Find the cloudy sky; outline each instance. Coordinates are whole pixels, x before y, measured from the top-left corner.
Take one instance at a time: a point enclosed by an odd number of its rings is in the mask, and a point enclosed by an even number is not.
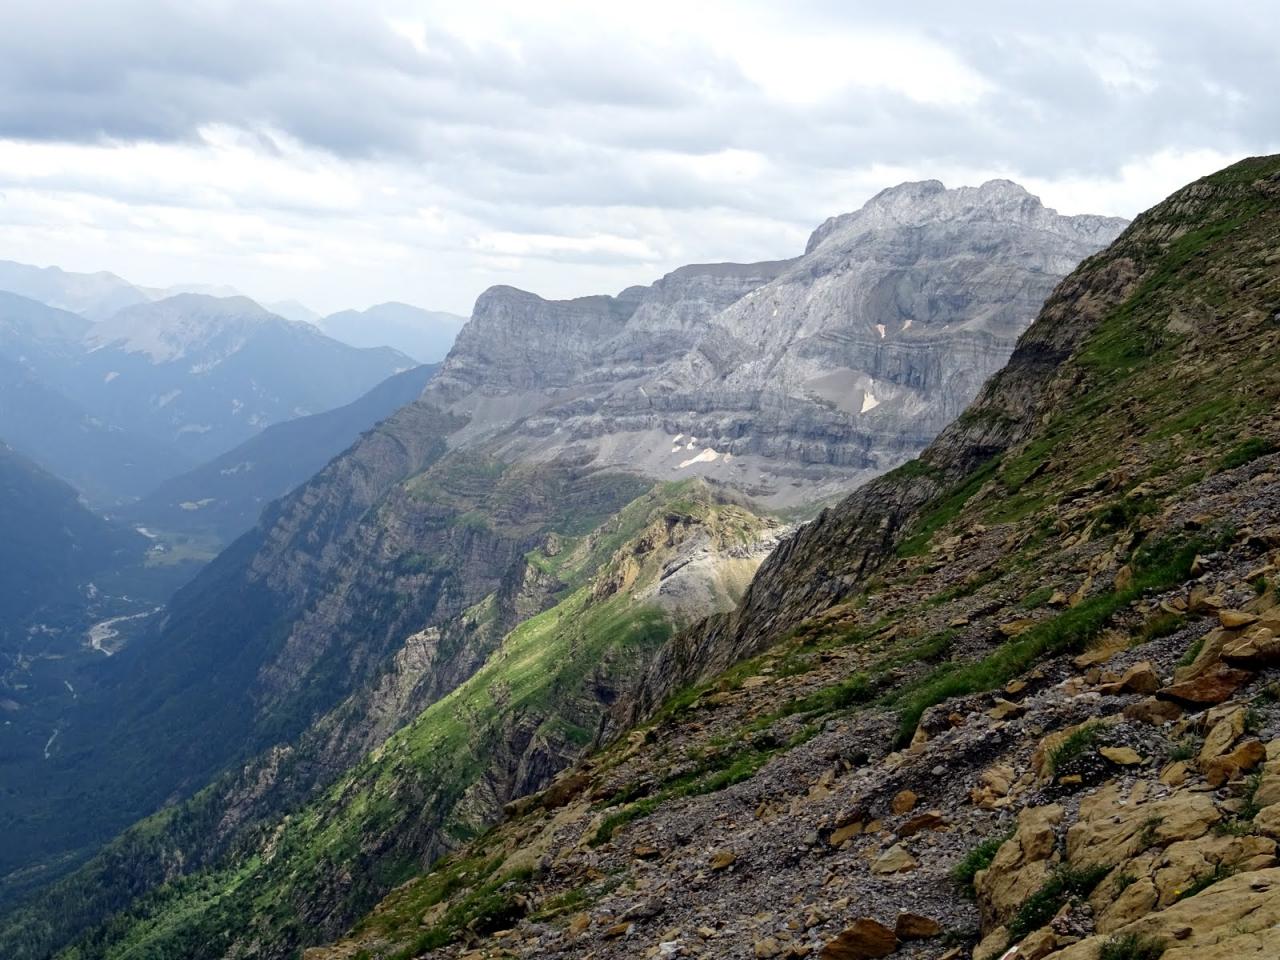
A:
[[[323,311],[394,299],[465,313],[483,288],[504,282],[556,297],[617,290],[691,261],[768,259],[795,255],[815,224],[902,180],[936,178],[955,186],[1001,176],[1018,180],[1061,211],[1133,215],[1183,183],[1245,155],[1280,151],[1280,20],[1271,2],[944,3],[748,2],[538,3],[218,0],[10,0],[0,30],[0,258],[85,270],[108,269],[143,284],[224,283],[266,300],[294,298]]]

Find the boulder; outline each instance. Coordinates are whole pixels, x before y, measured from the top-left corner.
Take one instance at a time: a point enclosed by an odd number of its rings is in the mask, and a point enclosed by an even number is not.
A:
[[[898,939],[904,941],[926,939],[940,935],[942,931],[942,925],[934,919],[917,914],[905,912],[899,914],[895,923],[895,933]]]
[[[918,802],[918,795],[909,789],[900,792],[893,798],[890,805],[890,809],[893,814],[898,815],[904,814],[914,809]]]
[[[1245,731],[1246,712],[1242,707],[1234,710],[1214,724],[1206,736],[1197,760],[1202,764],[1225,753]]]
[[[1260,741],[1251,740],[1242,743],[1229,753],[1215,758],[1202,765],[1202,771],[1209,786],[1216,788],[1252,770],[1266,759],[1266,748]]]
[[[1024,808],[1019,814],[1015,834],[998,849],[988,869],[980,871],[975,876],[974,885],[983,919],[983,929],[1006,922],[1029,896],[1040,888],[1048,877],[1054,858],[1056,843],[1056,827],[1063,821],[1064,809],[1057,804]]]
[[[879,856],[871,865],[872,872],[881,875],[906,872],[916,869],[918,862],[902,844],[895,844]]]
[[[1253,613],[1236,609],[1219,609],[1218,614],[1220,623],[1224,629],[1233,630],[1244,628],[1258,622],[1259,616]]]
[[[1232,639],[1225,644],[1221,654],[1223,661],[1231,665],[1251,670],[1258,670],[1280,662],[1280,640],[1271,629],[1265,627],[1249,631],[1243,636]]]
[[[1191,707],[1201,707],[1222,703],[1231,697],[1252,675],[1246,671],[1224,666],[1219,664],[1212,671],[1188,680],[1173,684],[1160,690],[1155,694],[1158,698]]]
[[[1098,692],[1107,695],[1117,695],[1126,693],[1145,694],[1153,694],[1161,687],[1160,679],[1151,662],[1145,661],[1132,666],[1116,681],[1104,684],[1098,688]]]
[[[824,960],[872,960],[887,956],[897,948],[897,938],[893,930],[871,918],[860,918],[824,946],[819,956]]]
[[[1154,726],[1160,726],[1178,720],[1183,714],[1182,708],[1173,702],[1161,700],[1154,697],[1148,697],[1124,707],[1123,715],[1128,719]]]
[[[1122,766],[1134,766],[1141,765],[1145,760],[1132,748],[1125,746],[1104,746],[1099,749],[1099,754],[1112,763]]]

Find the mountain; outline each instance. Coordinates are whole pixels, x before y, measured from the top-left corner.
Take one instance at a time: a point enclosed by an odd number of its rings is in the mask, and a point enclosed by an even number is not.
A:
[[[372,828],[389,859],[372,852],[347,895],[314,897],[323,922],[295,900],[256,928],[274,955],[319,932],[335,933],[421,860],[433,858],[497,817],[504,800],[546,781],[611,727],[607,708],[633,699],[625,690],[659,653],[654,632],[631,628],[668,579],[689,604],[663,631],[732,600],[776,528],[769,509],[806,509],[899,462],[929,440],[911,425],[910,410],[925,422],[979,387],[975,370],[998,367],[1057,280],[1123,226],[1100,218],[1060,218],[1011,184],[968,190],[909,184],[880,196],[794,261],[693,266],[620,294],[558,302],[500,286],[484,293],[445,363],[423,392],[284,499],[179,594],[153,629],[113,657],[59,743],[88,760],[66,784],[41,796],[40,810],[52,823],[75,822],[75,832],[48,832],[42,878],[75,866],[74,849],[177,798],[187,798],[124,834],[7,929],[4,948],[26,955],[67,938],[176,874],[213,870],[275,829],[280,814],[327,795],[348,771],[377,777],[344,781],[390,824],[403,824],[402,797],[413,807],[421,828],[405,839]],[[518,731],[517,748],[459,752],[453,735],[441,741],[414,720],[456,693],[464,724],[489,744]],[[375,763],[384,739],[410,727],[423,733],[397,762],[428,764],[400,793]],[[192,922],[159,937],[161,953],[220,949],[201,906],[190,903]],[[735,374],[761,354],[742,346],[760,331],[778,376]],[[333,808],[333,835],[346,845],[356,836],[347,810]],[[312,835],[291,833],[289,865],[315,852]],[[27,815],[21,797],[4,799],[0,822],[14,825]],[[314,882],[345,886],[321,856]],[[869,405],[858,370],[885,400]],[[0,861],[20,879],[31,861]],[[556,625],[587,617],[585,635]],[[167,910],[174,890],[163,888],[154,903]],[[502,673],[484,671],[513,650]],[[111,796],[111,805],[85,805],[91,796]]]
[[[963,409],[985,379],[1005,362],[1014,342],[1059,278],[1118,233],[1125,221],[1088,216],[1062,217],[1007,180],[952,191],[931,180],[885,190],[858,212],[827,221],[796,260],[754,265],[715,264],[684,267],[647,288],[632,288],[617,296],[552,302],[502,286],[484,293],[433,387],[442,404],[471,418],[470,432],[499,432],[519,415],[524,424],[498,447],[504,457],[545,456],[548,451],[569,450],[657,477],[692,474],[728,481],[766,503],[788,507],[829,498],[906,460]]]
[[[16,295],[0,292],[0,432],[12,445],[50,471],[69,482],[93,502],[110,503],[123,498],[140,496],[154,486],[155,478],[191,463],[171,445],[103,419],[50,385],[44,378],[57,379],[76,366],[83,355],[81,340],[91,325],[83,318]]]
[[[150,529],[212,535],[226,545],[253,526],[266,503],[278,499],[319,471],[327,462],[345,450],[365,431],[418,397],[439,365],[422,365],[390,377],[347,406],[272,425],[230,451],[178,477],[166,481],[124,514]]]
[[[522,685],[557,675],[518,643],[395,736],[321,795],[210,868],[160,889],[75,948],[77,957],[120,957],[146,951],[197,956],[281,956],[347,918],[375,889],[396,890],[339,945],[308,957],[502,954],[532,957],[631,956],[653,950],[732,956],[862,956],[960,947],[993,958],[1015,945],[1056,960],[1159,955],[1161,941],[1187,956],[1268,955],[1280,899],[1275,870],[1273,752],[1280,736],[1273,629],[1280,619],[1272,578],[1280,542],[1280,377],[1280,277],[1271,254],[1280,218],[1280,157],[1248,160],[1186,187],[1143,215],[1105,252],[1087,260],[1054,291],[1002,370],[920,456],[824,511],[770,554],[736,608],[677,632],[649,661],[638,684],[615,701],[597,751],[557,779],[542,769],[546,790],[507,806],[508,820],[490,833],[455,805],[454,852],[431,873],[405,884],[418,816],[439,810],[433,788],[475,762],[456,726],[484,721],[486,688],[515,723],[527,708]],[[589,595],[607,597],[626,565],[598,572]],[[591,676],[554,689],[562,702],[590,686]],[[485,677],[511,663],[505,685]]]
[[[1104,253],[1089,259],[1058,287],[1003,369],[917,459],[854,492],[783,543],[760,568],[739,607],[675,635],[617,711],[604,746],[418,880],[402,884],[333,949],[308,951],[308,958],[412,956],[623,957],[654,950],[727,956],[934,956],[956,948],[975,957],[1109,958],[1270,956],[1277,949],[1276,760],[1280,731],[1274,634],[1280,619],[1274,572],[1280,549],[1280,367],[1280,276],[1271,251],[1280,220],[1280,157],[1249,159],[1187,186],[1142,216]],[[295,863],[345,848],[353,833],[316,837],[308,808],[271,842]],[[137,915],[133,943],[164,941],[144,933],[191,904],[176,886]],[[393,741],[368,762],[389,777],[423,763]],[[294,906],[314,918],[342,898],[316,885],[294,891]],[[217,899],[228,877],[210,873],[203,893],[215,926],[235,914]],[[343,792],[337,788],[313,809],[340,824]],[[250,909],[241,927],[280,928]],[[368,861],[338,852],[333,866]]]
[[[56,308],[78,314],[92,321],[103,320],[121,309],[146,301],[148,297],[146,293],[116,275],[107,272],[81,273],[70,272],[54,266],[44,268],[8,261],[0,261],[0,290],[11,292]]]
[[[282,301],[265,302],[264,306],[273,313],[295,322],[303,322],[319,326],[323,316],[295,299]],[[390,346],[393,344],[349,344],[356,346]],[[334,339],[344,339],[339,336]]]
[[[11,657],[21,648],[30,628],[45,617],[55,622],[66,608],[83,606],[89,579],[124,551],[139,549],[143,541],[137,534],[117,528],[82,507],[75,490],[0,442],[0,564],[6,573],[0,580],[0,653]]]
[[[50,377],[54,385],[100,416],[175,446],[191,461],[212,458],[241,443],[271,424],[346,404],[392,374],[414,364],[393,350],[357,350],[334,341],[307,325],[287,322],[245,298],[218,298],[196,294],[181,295],[128,308],[88,329],[83,342],[85,349],[76,362]]]
[[[334,313],[315,322],[330,337],[356,347],[369,348],[385,346],[393,348],[423,363],[439,362],[448,354],[459,331],[466,322],[467,318],[444,312],[426,310],[399,302],[386,302],[361,311],[349,310]]]

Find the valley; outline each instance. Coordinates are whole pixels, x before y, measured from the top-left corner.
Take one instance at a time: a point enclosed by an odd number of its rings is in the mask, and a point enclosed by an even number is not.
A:
[[[950,7],[368,3],[66,6],[12,10],[0,48],[0,491],[0,959],[45,960],[1246,960],[1280,956],[1280,161],[1271,102],[1280,26],[1255,2],[1134,9]]]

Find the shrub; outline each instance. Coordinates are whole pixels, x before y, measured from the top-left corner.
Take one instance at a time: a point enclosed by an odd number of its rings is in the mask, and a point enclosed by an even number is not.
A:
[[[1111,937],[1103,945],[1099,953],[1099,960],[1157,960],[1164,954],[1166,947],[1163,941],[1141,934],[1131,933]]]
[[[977,873],[989,867],[1001,845],[1013,835],[1011,830],[1000,835],[988,838],[969,850],[951,871],[951,877],[964,894],[971,899],[975,897],[974,880]]]
[[[1053,872],[1043,886],[1024,901],[1008,926],[1010,943],[1016,942],[1048,923],[1062,906],[1071,900],[1087,897],[1109,872],[1109,868],[1104,866],[1082,869],[1064,865]]]

